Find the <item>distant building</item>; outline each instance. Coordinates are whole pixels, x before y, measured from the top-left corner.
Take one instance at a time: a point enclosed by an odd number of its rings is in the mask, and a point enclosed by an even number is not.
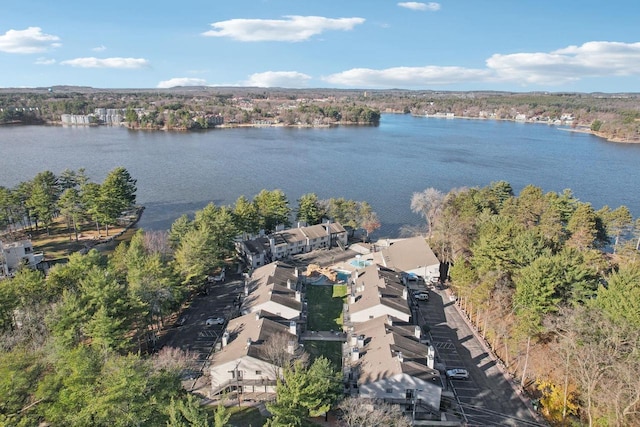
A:
[[[277,231],[267,236],[261,236],[254,239],[245,240],[236,244],[237,250],[248,266],[256,268],[276,260],[281,260],[293,255],[310,252],[319,249],[328,249],[335,246],[346,247],[348,240],[347,232],[341,224],[336,222],[328,222],[305,227],[301,222],[296,228]]]
[[[34,252],[32,244],[30,240],[16,241],[18,242],[6,243],[0,242],[0,272],[5,276],[13,275],[21,266],[27,266],[34,269],[43,261],[44,257],[43,252]]]
[[[94,110],[94,114],[101,124],[112,125],[118,126],[122,124],[124,110],[122,109],[97,108]]]

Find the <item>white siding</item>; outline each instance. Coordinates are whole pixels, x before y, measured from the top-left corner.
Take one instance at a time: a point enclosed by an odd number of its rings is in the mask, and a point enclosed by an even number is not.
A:
[[[407,390],[422,390],[417,392],[417,397],[430,406],[434,408],[439,408],[440,404],[442,390],[437,384],[424,381],[406,374],[397,374],[397,375],[359,386],[360,390],[360,396],[375,399],[402,399],[406,398],[406,394]],[[389,389],[392,393],[386,393]]]
[[[279,304],[272,301],[267,301],[267,302],[250,307],[250,312],[255,312],[260,310],[264,310],[270,313],[276,314],[284,318],[289,320],[296,319],[300,316],[300,312],[292,308]]]
[[[211,385],[213,391],[217,391],[219,385],[227,383],[228,381],[235,382],[236,378],[230,373],[236,370],[241,371],[243,381],[248,380],[275,380],[277,370],[275,366],[267,362],[248,356],[220,365],[213,365],[210,370],[211,374]],[[256,389],[255,391],[261,391],[274,392],[274,387],[267,386],[261,390]],[[246,392],[250,392],[254,390],[246,390]],[[239,381],[238,384],[243,385]]]
[[[359,323],[364,322],[377,317],[389,315],[397,318],[403,321],[408,322],[410,319],[410,315],[396,310],[387,306],[381,304],[356,312],[350,312],[350,320],[355,323]]]

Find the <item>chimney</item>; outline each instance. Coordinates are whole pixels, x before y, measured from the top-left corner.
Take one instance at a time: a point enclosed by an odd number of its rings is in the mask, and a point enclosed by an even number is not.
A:
[[[393,326],[393,320],[391,316],[387,316],[387,323],[389,326]]]
[[[398,360],[401,364],[402,363],[404,359],[403,360],[403,356],[402,352],[398,352],[397,355]]]
[[[352,349],[351,356],[351,360],[352,362],[356,362],[358,361],[360,356],[359,351],[360,350],[356,347],[355,347],[353,348]]]
[[[300,276],[298,267],[295,267],[294,272],[295,277],[298,278],[300,277],[298,276]]]
[[[378,292],[378,298],[382,298],[382,294],[380,290]]]
[[[407,299],[408,293],[407,289],[405,288],[403,288],[402,297],[405,301]]]
[[[297,323],[295,320],[291,320],[289,323],[289,332],[293,335],[297,335]]]
[[[359,348],[363,348],[365,343],[365,335],[358,335],[357,340],[357,347]]]
[[[249,294],[249,289],[248,284],[245,284],[244,291],[244,295],[246,298]]]
[[[356,301],[356,295],[352,293],[353,294],[350,294],[349,298],[349,302],[350,304],[354,304]]]
[[[222,336],[222,346],[223,348],[227,346],[228,345],[229,333],[226,329]]]
[[[416,325],[415,325],[414,329],[414,333],[415,337],[419,340],[421,339],[421,330],[420,326]]]
[[[247,343],[247,347],[251,346],[252,342],[252,339],[251,338],[247,338],[246,345]]]
[[[357,345],[357,339],[358,339],[357,335],[353,334],[351,336],[350,344],[352,347],[356,347]]]
[[[289,289],[293,289],[292,282],[290,279],[287,279],[287,286]]]
[[[435,351],[434,347],[431,345],[430,344],[428,348],[427,359],[427,365],[430,369],[434,369]]]
[[[287,352],[292,355],[295,353],[296,346],[296,342],[292,340],[289,340],[287,346]]]
[[[295,300],[299,302],[301,301],[301,295],[300,291],[296,291],[295,294]]]
[[[255,313],[255,317],[256,321],[260,320],[260,311],[256,311]]]

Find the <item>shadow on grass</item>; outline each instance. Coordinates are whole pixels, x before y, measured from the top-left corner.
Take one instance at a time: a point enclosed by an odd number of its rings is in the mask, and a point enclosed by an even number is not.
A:
[[[329,360],[332,364],[334,369],[340,370],[342,366],[342,342],[330,341],[312,341],[308,340],[304,342],[304,349],[310,356],[312,361],[321,356],[323,356]]]
[[[262,415],[257,407],[237,407],[235,406],[230,408],[232,413],[227,425],[237,427],[258,427],[263,426],[267,419],[267,418]]]

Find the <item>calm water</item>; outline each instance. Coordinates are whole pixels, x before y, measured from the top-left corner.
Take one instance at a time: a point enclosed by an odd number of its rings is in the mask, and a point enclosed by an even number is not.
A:
[[[395,236],[402,225],[417,225],[422,220],[409,209],[412,192],[434,187],[446,192],[455,187],[482,186],[498,180],[508,180],[517,192],[529,183],[539,186],[545,191],[560,191],[569,187],[580,200],[591,202],[594,207],[627,205],[636,217],[640,215],[640,146],[610,143],[590,135],[567,132],[545,125],[489,121],[453,120],[413,117],[406,115],[384,115],[379,127],[342,127],[327,129],[293,129],[273,128],[216,130],[194,133],[138,132],[120,128],[0,127],[0,185],[11,187],[47,169],[57,174],[66,168],[75,169],[85,167],[93,180],[100,183],[115,166],[125,166],[138,182],[138,201],[147,207],[140,225],[146,229],[165,229],[182,213],[191,213],[212,201],[218,204],[233,204],[240,194],[251,198],[262,189],[283,189],[293,206],[302,194],[314,191],[320,198],[339,197],[369,201],[383,223],[378,236]]]

